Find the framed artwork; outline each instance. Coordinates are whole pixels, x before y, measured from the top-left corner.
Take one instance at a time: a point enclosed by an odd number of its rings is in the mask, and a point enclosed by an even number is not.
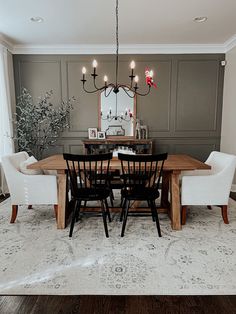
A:
[[[89,139],[97,139],[97,135],[98,131],[97,133],[97,128],[88,128],[88,135]]]
[[[97,137],[99,139],[105,139],[106,137],[106,135],[104,131],[99,131]]]

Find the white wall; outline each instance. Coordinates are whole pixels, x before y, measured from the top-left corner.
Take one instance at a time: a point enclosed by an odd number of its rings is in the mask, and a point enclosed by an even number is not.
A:
[[[236,46],[233,49],[226,53],[226,60],[227,62],[225,70],[224,86],[223,101],[222,126],[221,137],[221,151],[224,152],[234,154],[236,155]],[[234,184],[236,184],[236,174],[234,177]]]

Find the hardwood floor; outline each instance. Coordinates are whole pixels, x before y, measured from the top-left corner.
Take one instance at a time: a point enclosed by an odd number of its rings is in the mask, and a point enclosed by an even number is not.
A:
[[[232,314],[236,313],[236,296],[152,296],[0,296],[0,313],[3,314],[50,314],[67,314],[71,313],[88,314],[158,314],[219,314]]]

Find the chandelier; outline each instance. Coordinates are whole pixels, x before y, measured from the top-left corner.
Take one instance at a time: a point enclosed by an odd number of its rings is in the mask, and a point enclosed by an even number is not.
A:
[[[88,93],[94,93],[100,91],[100,92],[104,91],[106,97],[108,97],[112,91],[116,94],[118,93],[120,89],[123,89],[126,94],[131,98],[133,98],[137,95],[141,96],[145,96],[149,94],[152,86],[156,88],[156,84],[153,81],[153,71],[146,68],[145,72],[145,76],[147,87],[147,91],[142,93],[138,91],[139,87],[138,85],[139,79],[138,75],[134,75],[135,63],[133,60],[130,64],[131,72],[129,76],[130,78],[130,85],[122,84],[118,83],[119,59],[119,40],[118,9],[118,0],[116,0],[116,66],[115,79],[115,83],[109,83],[107,75],[104,76],[104,86],[98,87],[96,83],[96,79],[98,75],[96,71],[98,63],[95,59],[92,64],[93,68],[93,73],[90,74],[93,78],[93,82],[94,90],[87,90],[85,86],[86,81],[86,73],[87,71],[85,67],[82,68],[82,79],[81,79],[83,86],[84,91]],[[128,112],[127,115],[128,119]]]

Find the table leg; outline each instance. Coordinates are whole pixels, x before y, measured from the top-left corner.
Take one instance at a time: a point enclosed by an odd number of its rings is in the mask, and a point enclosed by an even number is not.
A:
[[[170,204],[168,198],[169,190],[170,172],[166,171],[163,171],[162,178],[161,201],[161,206],[162,208],[166,208],[168,210],[170,208]]]
[[[58,211],[57,228],[59,229],[63,229],[65,228],[66,212],[66,175],[64,171],[58,171],[57,179],[58,185]]]
[[[179,179],[180,171],[173,171],[171,174],[170,182],[171,188],[171,225],[173,230],[180,230],[182,229],[181,225],[180,204],[180,196]]]

